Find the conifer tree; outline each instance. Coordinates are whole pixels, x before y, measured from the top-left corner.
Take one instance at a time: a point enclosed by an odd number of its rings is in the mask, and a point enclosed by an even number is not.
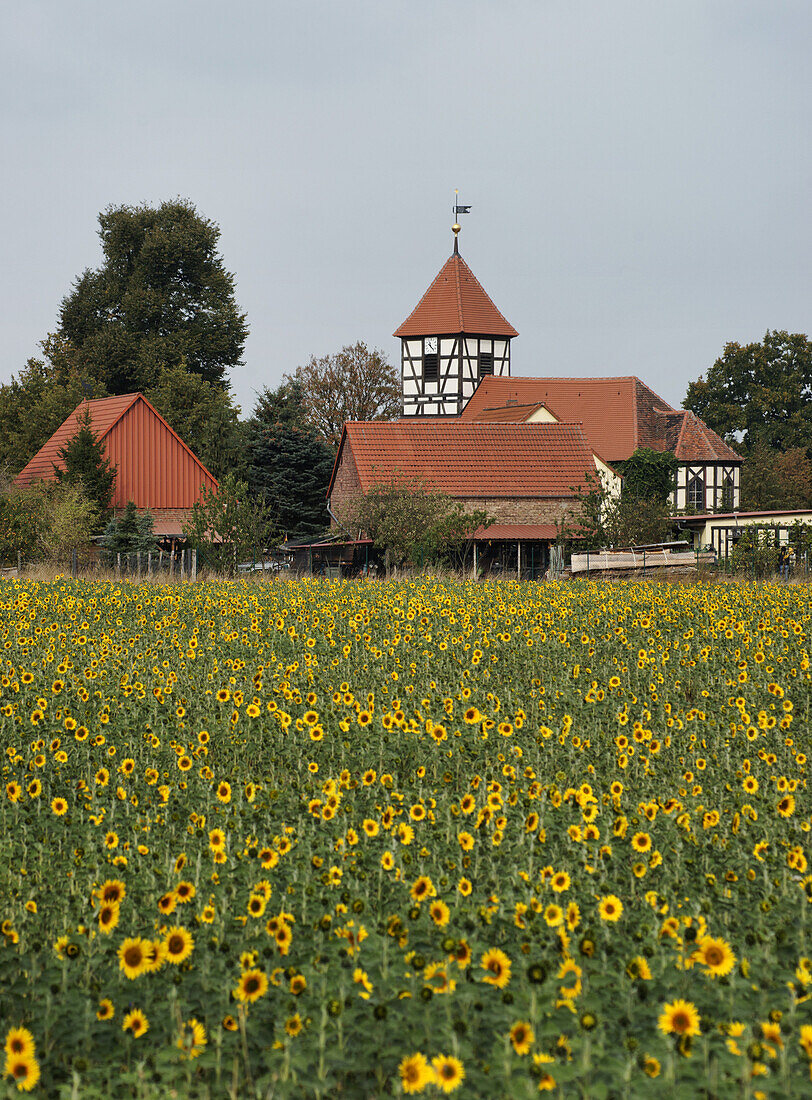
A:
[[[99,524],[107,521],[111,508],[117,469],[106,456],[104,445],[93,430],[88,406],[86,404],[79,416],[77,433],[59,450],[58,454],[63,466],[54,466],[55,475],[58,482],[82,487],[86,497],[99,508]]]

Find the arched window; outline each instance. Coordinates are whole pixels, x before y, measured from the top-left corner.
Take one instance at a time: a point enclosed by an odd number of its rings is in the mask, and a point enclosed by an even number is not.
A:
[[[693,474],[689,476],[687,487],[687,506],[701,512],[705,505],[705,490],[704,479],[701,474]]]
[[[732,471],[728,471],[724,476],[722,488],[722,508],[728,511],[733,510],[735,502],[735,492],[734,475]]]

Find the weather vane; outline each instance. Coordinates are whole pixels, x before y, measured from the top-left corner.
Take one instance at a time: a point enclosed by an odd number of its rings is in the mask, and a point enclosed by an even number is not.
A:
[[[455,188],[455,200],[453,209],[454,213],[454,223],[452,226],[452,231],[454,235],[454,248],[455,254],[458,250],[458,237],[461,227],[458,222],[459,215],[471,213],[471,205],[460,205],[458,201],[458,190]]]

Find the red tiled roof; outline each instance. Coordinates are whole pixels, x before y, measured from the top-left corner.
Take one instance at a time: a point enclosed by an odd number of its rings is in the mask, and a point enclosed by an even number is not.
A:
[[[509,416],[511,410],[515,419],[526,419],[525,407],[531,404],[543,404],[563,420],[581,423],[589,444],[609,462],[626,460],[639,447],[649,447],[656,450],[672,450],[681,461],[740,461],[740,457],[694,415],[673,408],[636,377],[592,378],[534,378],[485,376],[460,415],[463,422],[490,419]],[[689,415],[692,423],[686,428],[686,419]]]
[[[714,462],[742,462],[741,457],[731,448],[710,428],[690,411],[683,411],[677,415],[682,419],[674,453],[678,459],[688,462],[703,460]]]
[[[332,494],[333,484],[346,447],[350,447],[363,493],[376,483],[398,476],[423,478],[437,489],[455,497],[470,498],[535,497],[572,497],[574,487],[583,487],[595,471],[594,459],[579,425],[560,423],[485,424],[427,418],[392,422],[349,422],[345,425],[328,493]]]
[[[476,541],[549,541],[554,540],[558,537],[559,531],[555,524],[494,524],[487,527],[478,527],[473,536]]]
[[[544,407],[543,403],[524,405],[518,405],[514,404],[503,407],[483,409],[475,418],[476,422],[505,423],[517,423],[528,422],[531,416],[540,409]]]
[[[496,307],[460,255],[455,252],[446,262],[414,310],[393,335],[397,338],[462,333],[513,338],[518,334]]]

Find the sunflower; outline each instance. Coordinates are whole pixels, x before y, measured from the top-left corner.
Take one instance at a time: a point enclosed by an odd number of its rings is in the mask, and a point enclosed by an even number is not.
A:
[[[290,992],[294,995],[299,995],[304,991],[307,985],[305,975],[297,974],[290,979]]]
[[[177,905],[177,898],[174,892],[171,891],[163,895],[159,899],[157,904],[160,912],[164,915],[170,915],[175,909]]]
[[[19,1091],[31,1091],[36,1085],[40,1077],[40,1067],[33,1054],[27,1057],[13,1056],[7,1057],[5,1067],[5,1075],[11,1077],[17,1086]]]
[[[243,972],[236,987],[233,991],[233,996],[238,1000],[245,1003],[251,1003],[256,1001],[266,993],[268,988],[268,980],[266,974],[261,969],[250,969]]]
[[[627,975],[633,980],[651,980],[652,976],[648,962],[644,956],[636,956],[630,960],[626,970]]]
[[[112,1019],[115,1013],[115,1009],[112,1001],[108,998],[103,998],[99,1003],[98,1009],[96,1013],[96,1018],[101,1021]]]
[[[193,883],[185,881],[180,881],[175,889],[175,893],[178,903],[185,904],[191,902],[194,898],[196,894],[196,889]]]
[[[120,912],[119,905],[106,904],[101,907],[99,914],[99,930],[104,934],[109,934],[118,925]]]
[[[652,846],[652,841],[650,835],[644,832],[637,832],[632,838],[631,844],[635,851],[642,853],[648,852]]]
[[[544,920],[549,927],[556,927],[562,924],[564,918],[564,914],[562,908],[556,904],[551,903],[547,905],[544,911]]]
[[[226,804],[231,801],[231,785],[226,781],[221,781],[216,788],[216,796],[219,802]]]
[[[486,972],[482,980],[500,989],[504,989],[510,981],[511,973],[511,962],[507,955],[499,949],[491,949],[482,954],[481,965]]]
[[[700,1034],[699,1014],[694,1003],[680,999],[664,1004],[662,1013],[659,1018],[658,1025],[659,1030],[666,1034],[674,1034],[680,1036],[695,1036]]]
[[[432,920],[438,927],[443,928],[448,924],[450,913],[448,906],[441,900],[433,901],[429,908],[429,913]]]
[[[185,961],[192,953],[194,946],[194,939],[191,933],[179,926],[174,926],[166,933],[163,943],[166,961],[177,966]]]
[[[698,949],[694,957],[694,961],[702,963],[706,968],[706,972],[715,977],[721,977],[730,973],[736,962],[736,957],[726,940],[719,938],[705,937],[698,943]]]
[[[651,1078],[655,1078],[660,1074],[661,1068],[661,1064],[657,1058],[648,1055],[643,1058],[643,1071]]]
[[[149,968],[148,955],[152,948],[152,943],[140,937],[125,939],[119,948],[118,953],[120,968],[129,979],[135,979]]]
[[[17,1057],[25,1059],[32,1058],[35,1053],[35,1042],[32,1034],[28,1029],[21,1027],[12,1027],[7,1034],[4,1047],[6,1054],[10,1057]]]
[[[599,901],[599,915],[602,920],[610,922],[614,922],[619,920],[623,911],[623,904],[616,895],[610,894],[602,897]]]
[[[465,1072],[462,1062],[453,1056],[441,1054],[432,1059],[432,1064],[435,1082],[443,1092],[449,1093],[455,1090],[462,1082],[465,1076]]]
[[[207,1043],[207,1035],[205,1027],[194,1017],[181,1024],[181,1030],[175,1044],[182,1052],[181,1057],[192,1059],[200,1055]]]
[[[436,891],[430,877],[426,876],[420,876],[414,883],[410,890],[410,895],[413,900],[419,902],[436,896]]]
[[[249,898],[247,909],[250,916],[257,918],[263,915],[267,904],[267,900],[264,895],[252,894]]]
[[[67,812],[68,804],[64,798],[60,797],[55,797],[51,803],[51,808],[53,813],[58,816],[62,816]]]
[[[522,1055],[526,1055],[529,1051],[535,1040],[534,1030],[529,1022],[519,1021],[510,1029],[510,1040],[517,1054]]]
[[[102,903],[109,904],[120,904],[126,895],[126,886],[121,880],[106,880],[99,889],[99,896]]]
[[[550,885],[555,892],[563,892],[569,889],[571,882],[569,874],[566,872],[559,872],[554,874],[550,881]]]
[[[413,1094],[423,1092],[427,1085],[435,1081],[435,1074],[423,1054],[419,1052],[413,1055],[404,1058],[399,1065],[399,1070],[403,1092],[407,1094]]]
[[[784,817],[789,817],[795,812],[795,800],[793,794],[788,794],[778,802],[776,808],[778,813]]]
[[[149,1028],[149,1022],[146,1016],[142,1010],[136,1008],[128,1012],[125,1016],[122,1022],[122,1030],[126,1031],[130,1030],[135,1038],[141,1037]]]
[[[303,1030],[304,1022],[298,1012],[292,1016],[287,1018],[285,1024],[285,1031],[289,1036],[294,1037],[298,1035]]]

